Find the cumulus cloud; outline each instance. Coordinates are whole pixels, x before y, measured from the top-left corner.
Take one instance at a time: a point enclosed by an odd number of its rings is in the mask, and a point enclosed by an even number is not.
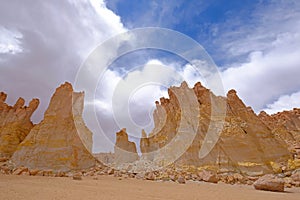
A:
[[[267,104],[271,104],[283,95],[290,95],[299,90],[300,86],[299,78],[300,74],[300,43],[300,5],[298,1],[291,1],[287,2],[279,1],[274,1],[267,5],[261,5],[254,11],[252,16],[255,20],[246,25],[241,25],[233,32],[227,31],[220,39],[222,44],[221,47],[225,49],[228,57],[248,56],[246,60],[228,64],[222,74],[224,86],[227,90],[233,88],[237,90],[240,97],[257,112],[266,107]],[[292,109],[292,103],[289,108]]]
[[[119,33],[125,30],[118,16],[106,8],[102,1],[81,1],[75,0],[63,1],[58,4],[54,1],[49,0],[41,1],[19,1],[14,0],[1,2],[0,11],[0,72],[1,76],[0,83],[0,90],[9,94],[8,99],[8,103],[14,103],[19,96],[23,97],[28,101],[34,97],[40,98],[41,104],[33,117],[34,122],[41,120],[43,113],[49,102],[50,97],[57,86],[66,81],[73,82],[78,68],[83,60],[96,45],[115,34]]]
[[[50,0],[36,1],[31,0],[25,1],[1,1],[0,14],[0,91],[5,91],[8,95],[8,103],[13,104],[20,96],[25,98],[27,102],[35,97],[40,98],[41,104],[38,109],[34,114],[33,121],[37,123],[42,119],[45,110],[56,87],[66,81],[73,83],[78,69],[82,62],[90,52],[96,46],[112,36],[126,30],[121,22],[120,17],[116,15],[106,7],[104,2],[100,0],[72,0],[59,2]],[[102,146],[105,150],[105,139],[95,140],[95,145]]]
[[[292,108],[300,108],[300,91],[297,92],[290,95],[286,95],[280,96],[278,100],[277,100],[273,103],[272,104],[268,104],[265,109],[264,109],[267,113],[272,114],[283,111],[284,110],[289,110]]]
[[[176,69],[172,65],[166,66],[161,61],[155,60],[149,60],[143,65],[126,72],[125,74],[120,74],[119,72],[108,69],[103,76],[99,83],[96,96],[95,105],[99,112],[104,114],[98,115],[100,125],[106,132],[106,136],[122,128],[126,127],[129,134],[134,137],[140,137],[141,129],[151,130],[153,126],[152,121],[152,112],[155,106],[155,101],[163,96],[168,97],[167,90],[168,87],[179,80],[183,79],[181,75],[177,73]],[[107,127],[107,121],[114,122],[114,126]]]

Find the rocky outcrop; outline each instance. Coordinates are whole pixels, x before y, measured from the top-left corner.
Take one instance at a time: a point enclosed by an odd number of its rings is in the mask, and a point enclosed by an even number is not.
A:
[[[37,108],[39,104],[39,99],[34,99],[30,102],[28,106],[24,106],[25,101],[22,97],[18,99],[14,106],[10,106],[4,102],[8,96],[2,92],[0,94],[0,158],[5,157],[10,158],[15,151],[17,147],[24,139],[28,134],[33,127],[34,126],[30,119],[32,115]]]
[[[44,119],[32,129],[26,138],[18,147],[11,159],[16,166],[23,166],[32,169],[46,170],[61,171],[65,171],[83,169],[91,167],[95,165],[96,161],[90,152],[92,147],[92,134],[85,125],[82,117],[84,97],[84,93],[79,93],[73,92],[72,84],[66,83],[56,89],[55,93],[52,97],[49,106],[44,115]]]
[[[290,151],[296,158],[300,159],[300,109],[294,108],[293,110],[289,111],[278,112],[278,113],[272,115],[268,115],[267,113],[263,111],[258,115],[261,120],[272,130],[272,132],[276,137],[281,139],[285,141],[288,146]]]
[[[195,84],[194,88],[189,88],[184,81],[180,87],[171,87],[168,91],[169,95],[169,99],[161,98],[160,103],[156,101],[156,109],[153,114],[155,127],[147,138],[144,132],[140,144],[143,156],[157,163],[164,164],[169,164],[173,162],[179,165],[193,165],[204,169],[208,169],[220,172],[227,172],[229,171],[243,173],[251,175],[260,175],[273,172],[273,164],[285,165],[291,156],[287,149],[285,142],[274,136],[271,131],[258,117],[250,107],[245,106],[234,90],[230,90],[226,97],[215,96],[212,92],[199,83]]]
[[[135,161],[139,159],[139,155],[138,157],[136,146],[134,142],[130,142],[128,139],[128,135],[125,128],[116,133],[116,143],[114,149],[115,154],[114,156],[115,160],[114,161],[116,166],[120,165],[124,163],[130,163]]]

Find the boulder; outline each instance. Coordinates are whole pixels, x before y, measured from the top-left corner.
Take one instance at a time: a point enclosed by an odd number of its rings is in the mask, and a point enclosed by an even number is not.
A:
[[[186,182],[185,177],[183,176],[178,176],[177,181],[177,182],[181,184],[185,184]]]
[[[284,183],[285,183],[283,179],[275,177],[274,175],[265,175],[261,177],[256,181],[255,181],[253,185],[255,189],[260,190],[272,191],[277,192],[284,192]]]
[[[200,180],[202,180],[206,182],[214,183],[218,183],[219,179],[216,173],[211,171],[204,170],[198,173],[198,175]]]
[[[296,182],[300,182],[300,171],[297,172],[291,175],[291,179]]]

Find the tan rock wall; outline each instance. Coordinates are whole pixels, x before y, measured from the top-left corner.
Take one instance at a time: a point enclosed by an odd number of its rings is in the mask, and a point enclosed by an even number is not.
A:
[[[52,97],[48,108],[44,115],[44,119],[32,129],[24,141],[19,145],[17,150],[13,155],[12,160],[16,166],[24,166],[30,169],[35,169],[61,171],[75,170],[88,168],[94,166],[96,162],[90,151],[92,146],[92,134],[84,123],[82,117],[84,93],[75,93],[70,83],[66,83],[57,88]]]
[[[15,151],[17,147],[24,139],[28,134],[33,127],[34,126],[30,119],[33,113],[37,108],[39,104],[39,99],[34,99],[30,102],[28,106],[25,106],[25,101],[22,97],[18,99],[14,106],[10,106],[4,102],[8,96],[2,92],[0,94],[0,157],[11,157]]]

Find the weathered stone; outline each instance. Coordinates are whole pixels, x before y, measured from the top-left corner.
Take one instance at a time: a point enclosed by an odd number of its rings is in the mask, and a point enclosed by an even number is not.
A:
[[[232,171],[254,176],[273,173],[273,169],[271,163],[287,163],[291,156],[284,141],[282,139],[275,137],[271,130],[260,119],[251,108],[246,106],[237,95],[235,90],[230,90],[226,97],[215,96],[212,92],[199,83],[195,84],[193,89],[188,88],[187,84],[183,82],[180,87],[171,87],[168,91],[170,99],[161,98],[160,103],[156,101],[156,109],[153,113],[155,127],[148,136],[143,130],[142,134],[142,138],[140,142],[141,151],[144,157],[162,165],[170,164],[174,162],[179,165],[193,165],[199,167],[207,168],[216,171]],[[192,139],[190,146],[186,146],[190,141],[191,133],[196,130],[196,134]],[[200,156],[200,149],[204,149],[204,154]],[[207,134],[211,136],[205,138]],[[212,110],[214,105],[214,113]],[[183,113],[183,110],[188,111]]]
[[[22,97],[18,99],[14,106],[10,106],[7,104],[5,102],[7,95],[1,91],[0,96],[0,157],[8,158],[12,156],[16,149],[19,144],[23,141],[30,131],[34,126],[30,119],[33,113],[37,108],[39,104],[39,99],[33,99],[29,104],[29,106],[24,106],[25,101]]]
[[[261,177],[256,181],[254,183],[254,188],[258,190],[263,190],[279,192],[283,192],[284,190],[284,181],[282,179],[278,178],[277,178],[273,175],[265,175]]]
[[[108,169],[107,174],[109,175],[113,175],[115,171],[113,168],[109,168],[111,169]]]
[[[218,183],[219,179],[218,180],[217,174],[211,171],[203,170],[202,172],[198,173],[198,175],[200,178],[200,180],[202,180],[206,182],[214,183]]]
[[[135,178],[140,179],[144,179],[145,177],[145,173],[141,172],[141,173],[136,174]]]
[[[170,180],[174,181],[174,183],[177,179],[176,175],[170,174],[172,175],[169,175]]]
[[[40,171],[41,170],[36,169],[33,169],[29,170],[29,175],[33,176],[37,175]]]
[[[280,112],[270,115],[263,111],[258,115],[261,120],[272,130],[272,132],[276,137],[281,139],[285,141],[291,153],[294,154],[295,158],[300,158],[300,109],[298,108],[294,108],[293,110]]]
[[[139,157],[137,153],[136,147],[134,142],[130,142],[128,139],[128,134],[126,133],[126,129],[123,129],[116,133],[116,143],[114,148],[115,156],[115,163],[117,166],[122,164],[125,163],[130,163],[135,161],[139,159]]]
[[[181,184],[185,184],[186,182],[185,177],[181,176],[179,176],[178,175],[177,182]]]
[[[24,167],[20,167],[18,168],[13,171],[13,175],[20,175],[24,173],[24,172],[28,172],[28,169]]]
[[[145,179],[148,180],[152,180],[152,181],[156,179],[156,177],[154,173],[153,172],[149,172],[145,174]]]
[[[55,93],[52,97],[49,106],[44,115],[44,119],[32,129],[24,141],[21,142],[11,159],[16,166],[25,166],[31,169],[59,171],[64,171],[84,169],[95,166],[96,160],[90,152],[92,144],[92,134],[85,125],[82,116],[83,109],[84,93],[79,93],[73,92],[72,84],[66,83],[56,89]]]
[[[82,175],[80,174],[74,174],[73,176],[73,180],[82,180]]]
[[[50,177],[54,176],[54,174],[52,170],[44,170],[43,172],[43,176],[52,176]]]
[[[114,171],[114,177],[122,177],[122,175],[121,171]]]
[[[291,179],[296,182],[300,182],[300,172],[296,172],[298,173],[295,173],[291,175]]]

